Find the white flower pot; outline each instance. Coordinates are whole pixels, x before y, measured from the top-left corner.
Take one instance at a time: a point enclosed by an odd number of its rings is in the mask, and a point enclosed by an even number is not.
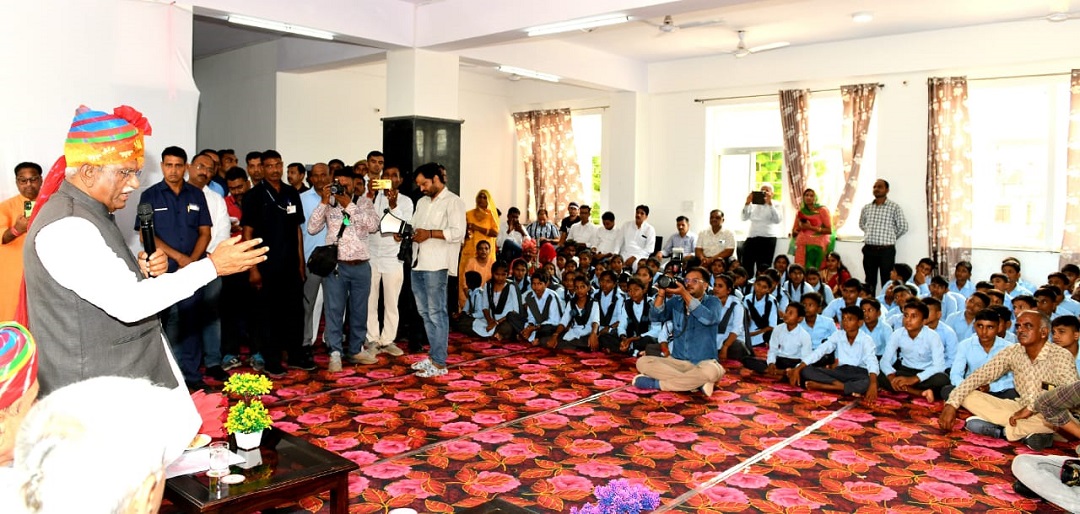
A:
[[[236,432],[234,435],[236,442],[238,448],[246,450],[254,449],[260,447],[261,441],[262,431],[251,433]]]

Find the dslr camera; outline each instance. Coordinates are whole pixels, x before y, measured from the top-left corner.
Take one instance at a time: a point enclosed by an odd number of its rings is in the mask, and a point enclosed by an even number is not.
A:
[[[661,275],[656,281],[656,286],[657,288],[670,290],[678,288],[678,284],[681,279],[677,277],[666,275]]]
[[[346,187],[335,180],[330,186],[329,190],[331,195],[342,195],[346,194]]]
[[[412,254],[413,236],[414,230],[411,224],[407,223],[404,223],[400,232],[401,241],[399,251],[397,258],[402,262],[411,263],[412,259]]]

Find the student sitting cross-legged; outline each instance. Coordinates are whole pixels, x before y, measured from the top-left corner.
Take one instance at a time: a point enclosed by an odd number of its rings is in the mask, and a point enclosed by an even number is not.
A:
[[[805,315],[801,325],[804,330],[810,335],[812,350],[818,347],[830,336],[837,331],[836,326],[831,318],[827,318],[820,315],[823,299],[821,295],[815,292],[804,294],[802,299]],[[825,366],[832,362],[832,357],[828,355],[824,355],[821,363],[812,363]]]
[[[871,404],[876,403],[877,393],[877,378],[879,370],[874,344],[870,336],[860,330],[862,324],[863,310],[856,306],[848,306],[841,310],[841,322],[842,330],[834,333],[820,346],[800,362],[797,367],[787,370],[787,376],[792,385],[797,385],[801,378],[807,389],[842,391],[846,394],[862,394],[866,403]],[[822,367],[809,365],[832,352],[835,356],[835,367]]]
[[[524,327],[525,320],[521,312],[519,299],[520,295],[515,285],[508,280],[508,265],[503,261],[497,261],[492,266],[492,279],[480,289],[484,292],[476,301],[483,315],[483,319],[474,319],[472,330],[478,335],[484,337],[493,337],[497,340],[509,340]]]
[[[669,357],[644,356],[637,359],[636,367],[641,374],[634,378],[633,385],[640,389],[658,389],[668,391],[690,391],[700,387],[707,396],[711,396],[714,390],[715,382],[723,376],[724,370],[716,358],[716,335],[720,317],[720,304],[717,298],[706,293],[708,286],[708,272],[703,268],[695,267],[686,272],[685,286],[679,282],[674,289],[661,289],[653,303],[650,316],[660,322],[671,322],[672,327]]]
[[[730,274],[714,275],[714,283],[712,293],[720,301],[721,309],[721,316],[716,338],[718,354],[720,361],[729,358],[739,360],[754,356],[745,342],[744,310],[741,301],[733,294],[734,286],[734,280]]]
[[[599,327],[599,309],[591,294],[591,289],[587,280],[580,276],[575,276],[572,284],[567,284],[567,287],[572,287],[575,293],[575,297],[566,308],[552,337],[546,344],[550,348],[587,349],[594,351],[599,349],[598,331]]]
[[[999,315],[992,309],[985,309],[976,313],[974,325],[976,334],[959,343],[953,364],[950,369],[950,379],[951,385],[942,389],[942,397],[947,399],[955,387],[976,370],[981,367],[991,358],[1012,344],[997,335],[1000,321]],[[990,394],[999,398],[1015,399],[1020,397],[1015,389],[1012,373],[1006,373],[991,383],[984,389]]]
[[[921,300],[911,300],[904,305],[902,328],[894,331],[880,361],[881,374],[878,378],[879,386],[895,392],[906,392],[913,395],[922,395],[924,391],[932,391],[935,398],[941,398],[941,388],[949,384],[949,378],[945,373],[945,351],[939,335],[924,324],[930,312],[928,308]]]
[[[874,341],[876,350],[876,355],[880,358],[893,332],[892,328],[888,323],[881,319],[881,304],[877,299],[869,298],[862,302],[861,307],[864,313],[864,321],[861,330],[871,336]]]
[[[788,304],[784,312],[783,323],[776,327],[770,340],[767,356],[765,360],[750,358],[743,360],[744,366],[756,372],[775,377],[782,375],[785,370],[795,367],[812,352],[812,346],[809,334],[802,328],[800,324],[805,314],[805,308],[801,303],[793,302]]]
[[[476,337],[479,335],[473,330],[474,322],[485,320],[482,308],[483,289],[482,284],[482,276],[479,272],[470,270],[464,273],[464,280],[466,288],[465,302],[460,311],[452,315],[451,326],[454,331],[459,332],[471,337]]]
[[[562,316],[561,303],[556,293],[547,287],[549,276],[544,270],[538,270],[531,276],[531,291],[525,294],[523,300],[526,317],[526,325],[520,334],[522,340],[530,342],[535,346],[540,344],[542,339],[546,339],[549,344]]]
[[[744,305],[747,315],[747,341],[751,347],[767,343],[771,337],[771,332],[778,322],[778,303],[771,294],[774,284],[772,279],[766,275],[760,275],[755,280],[752,294],[744,299]]]
[[[610,351],[618,348],[620,343],[619,330],[622,319],[620,315],[624,298],[621,291],[617,287],[618,276],[613,270],[606,270],[601,276],[599,282],[599,291],[595,293],[593,299],[596,304],[599,315],[599,325],[598,336],[601,346]]]
[[[628,289],[629,297],[623,304],[622,318],[618,328],[620,337],[619,352],[628,353],[633,356],[643,354],[656,356],[661,355],[660,344],[662,325],[651,318],[649,300],[646,296],[646,286],[638,277],[630,278]]]

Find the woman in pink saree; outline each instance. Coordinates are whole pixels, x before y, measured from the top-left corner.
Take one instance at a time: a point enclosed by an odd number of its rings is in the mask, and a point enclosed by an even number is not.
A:
[[[803,194],[803,201],[796,215],[792,236],[795,248],[794,255],[794,261],[805,267],[820,267],[826,254],[831,251],[832,241],[831,216],[827,208],[817,203],[816,192],[811,189],[806,189]]]

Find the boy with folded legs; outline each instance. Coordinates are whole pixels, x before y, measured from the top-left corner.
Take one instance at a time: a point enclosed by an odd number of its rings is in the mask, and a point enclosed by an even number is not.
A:
[[[783,318],[784,323],[775,328],[770,341],[766,359],[747,358],[743,362],[744,366],[753,371],[772,377],[782,376],[785,370],[796,367],[812,350],[810,336],[800,325],[806,310],[801,303],[794,302],[787,305]]]
[[[820,346],[805,358],[794,368],[787,370],[788,379],[792,385],[797,385],[801,377],[807,389],[835,391],[850,395],[857,394],[863,395],[865,403],[872,404],[876,402],[877,394],[877,379],[879,368],[873,341],[870,336],[860,330],[864,315],[862,309],[856,306],[848,306],[841,310],[841,322],[842,330],[833,334]],[[835,367],[822,367],[809,365],[831,353],[835,355]]]

